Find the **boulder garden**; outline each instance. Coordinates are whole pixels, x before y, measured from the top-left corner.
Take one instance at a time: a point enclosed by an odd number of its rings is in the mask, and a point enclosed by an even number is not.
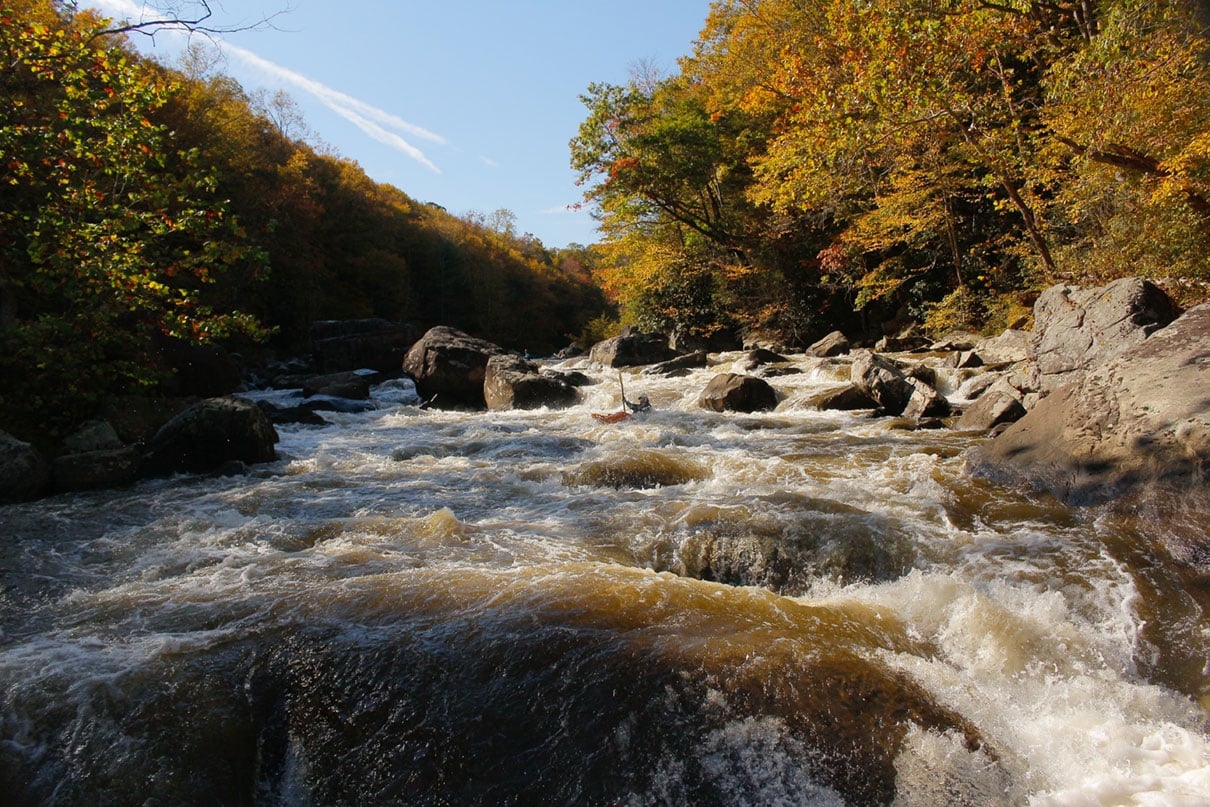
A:
[[[441,408],[485,409],[484,383],[489,359],[493,356],[505,354],[504,349],[488,341],[470,336],[456,329],[446,326],[438,326],[429,330],[408,352],[403,361],[403,369],[415,382],[419,396],[431,405]]]
[[[150,475],[164,475],[176,472],[199,473],[213,471],[230,462],[255,463],[268,462],[276,459],[275,445],[278,435],[264,412],[255,404],[239,398],[225,397],[205,400],[186,409],[163,426],[151,441],[144,465],[144,471]]]

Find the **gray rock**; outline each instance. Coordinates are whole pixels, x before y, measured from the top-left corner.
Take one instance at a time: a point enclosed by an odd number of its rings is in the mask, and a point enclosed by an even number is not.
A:
[[[1165,293],[1151,282],[1137,278],[1125,278],[1100,288],[1084,289],[1067,286],[1053,286],[1040,295],[1034,306],[1035,325],[1030,352],[1036,364],[1039,387],[1043,393],[1050,393],[1141,343],[1151,334],[1174,320],[1180,312]]]
[[[606,367],[616,368],[654,364],[674,358],[676,353],[669,347],[667,338],[661,334],[629,332],[603,341],[593,346],[589,355],[589,362]]]
[[[974,450],[968,460],[969,472],[1005,482],[1025,483],[1051,491],[1070,502],[1102,501],[1130,492],[1157,486],[1204,489],[1210,465],[1210,303],[1194,308],[1163,329],[1085,375],[1081,381],[1057,389],[994,440]]]
[[[43,495],[48,490],[50,479],[50,466],[39,452],[30,444],[19,440],[0,430],[0,503],[27,501]]]
[[[356,400],[368,400],[370,396],[370,388],[379,378],[378,373],[360,373],[352,371],[315,376],[306,379],[302,386],[303,394],[308,397],[319,395]]]
[[[180,472],[200,473],[215,470],[233,459],[250,464],[276,460],[275,444],[279,437],[265,413],[256,405],[246,400],[227,397],[206,400],[192,406],[176,416],[157,432],[150,444],[144,467],[146,474],[158,475]]]
[[[545,407],[564,407],[574,404],[579,398],[576,388],[565,380],[541,373],[538,365],[515,355],[503,354],[490,357],[486,369],[483,391],[487,408],[491,410],[526,409]]]
[[[111,424],[104,420],[92,420],[84,423],[71,435],[63,440],[63,451],[68,454],[77,454],[101,451],[113,451],[123,448],[124,444]]]
[[[958,399],[967,400],[976,400],[1001,378],[998,373],[988,372],[972,376],[961,383],[955,395]]]
[[[67,492],[121,487],[132,483],[137,479],[141,469],[141,457],[139,451],[133,447],[121,447],[116,449],[107,449],[62,455],[54,459],[53,467],[54,488],[58,492]]]
[[[854,359],[850,369],[850,378],[853,384],[866,395],[877,403],[880,408],[890,415],[899,415],[905,410],[915,388],[909,383],[903,367],[899,362],[867,350],[854,351]]]
[[[704,350],[675,358],[646,367],[641,372],[645,375],[670,375],[687,372],[687,371],[706,367],[708,362],[708,355]]]
[[[918,422],[926,418],[943,417],[950,414],[951,409],[947,400],[929,385],[917,379],[909,378],[908,382],[913,390],[902,416]]]
[[[999,365],[1027,361],[1030,356],[1030,344],[1031,336],[1029,332],[1015,329],[1008,329],[996,336],[979,341],[974,347],[974,352],[988,365]]]
[[[756,348],[749,351],[744,360],[743,367],[747,372],[766,365],[776,363],[783,363],[789,361],[786,357],[774,351],[764,348]]]
[[[502,348],[490,342],[470,336],[456,329],[445,326],[431,328],[408,352],[402,366],[416,384],[418,394],[431,405],[442,408],[460,408],[485,409],[484,382],[488,360],[493,356],[506,353]]]
[[[855,385],[851,383],[831,390],[826,390],[813,396],[806,402],[807,406],[820,410],[841,410],[846,411],[878,408],[878,403],[863,392]]]
[[[998,426],[1017,421],[1026,414],[1026,410],[1016,390],[1006,381],[1002,379],[992,384],[973,404],[965,409],[955,425],[956,429],[966,431],[989,431]]]
[[[777,393],[764,379],[730,373],[716,375],[699,396],[699,406],[719,412],[726,411],[750,412],[770,410],[777,406]]]

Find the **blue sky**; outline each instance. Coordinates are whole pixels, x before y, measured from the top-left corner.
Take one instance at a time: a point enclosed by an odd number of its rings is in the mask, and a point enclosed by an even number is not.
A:
[[[272,26],[223,35],[217,42],[226,56],[224,69],[251,92],[259,88],[287,91],[299,104],[312,131],[344,157],[357,161],[374,180],[394,185],[418,200],[440,204],[453,213],[513,211],[518,232],[535,234],[550,248],[596,241],[595,225],[587,212],[567,209],[581,199],[566,147],[587,112],[579,97],[593,81],[624,83],[635,64],[652,62],[666,73],[676,71],[676,58],[689,53],[710,9],[707,0],[343,0],[224,0],[212,3],[214,25],[236,27],[273,14]],[[172,63],[184,44],[183,37],[162,33],[153,38],[135,37],[136,46]],[[142,0],[91,0],[85,2],[112,16],[136,18]]]

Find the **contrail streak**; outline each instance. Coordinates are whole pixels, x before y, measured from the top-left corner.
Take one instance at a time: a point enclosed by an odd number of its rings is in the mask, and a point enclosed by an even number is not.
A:
[[[253,52],[212,36],[223,51],[282,83],[291,85],[314,97],[325,106],[355,126],[372,139],[400,151],[436,173],[442,172],[421,150],[405,139],[404,134],[441,144],[447,143],[444,137],[361,100],[327,86],[302,74],[268,60]],[[129,0],[92,0],[92,4],[108,14],[134,22],[156,19],[161,15],[152,7]]]

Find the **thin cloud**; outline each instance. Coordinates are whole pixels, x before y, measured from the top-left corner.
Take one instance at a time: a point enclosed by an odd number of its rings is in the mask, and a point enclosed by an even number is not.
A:
[[[252,67],[283,83],[291,85],[311,95],[331,110],[355,126],[372,139],[400,151],[436,173],[442,172],[421,150],[405,139],[404,134],[443,145],[447,142],[444,137],[361,100],[353,97],[261,57],[253,52],[225,41],[217,40],[224,51]],[[157,12],[145,5],[129,0],[93,0],[93,4],[108,14],[135,22],[157,18]]]

